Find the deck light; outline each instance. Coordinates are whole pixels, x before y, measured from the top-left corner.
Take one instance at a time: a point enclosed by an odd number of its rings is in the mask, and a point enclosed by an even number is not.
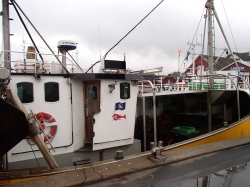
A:
[[[110,84],[108,85],[109,91],[109,93],[113,93],[112,92],[115,88],[115,84]]]

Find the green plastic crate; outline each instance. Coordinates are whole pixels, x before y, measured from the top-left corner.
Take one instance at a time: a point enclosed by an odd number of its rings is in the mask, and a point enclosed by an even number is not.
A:
[[[190,90],[200,90],[200,88],[206,90],[210,89],[209,88],[209,86],[208,82],[202,82],[202,87],[200,87],[200,83],[198,82],[192,82],[188,84],[189,91]],[[220,83],[214,82],[214,89],[217,90],[225,89],[225,85],[224,83]]]
[[[180,126],[176,126],[178,127],[175,127],[170,131],[177,134],[185,135],[189,135],[193,134],[196,130],[195,127]]]

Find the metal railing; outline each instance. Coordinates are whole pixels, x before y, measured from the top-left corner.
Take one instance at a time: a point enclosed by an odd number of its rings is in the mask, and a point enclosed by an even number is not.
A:
[[[43,65],[45,63],[50,64],[52,65],[53,63],[46,60],[44,61],[36,59],[38,58],[36,57],[40,54],[44,56],[48,56],[49,60],[53,61],[53,60],[55,56],[52,54],[41,53],[31,52],[10,51],[5,50],[6,51],[1,51],[0,67],[4,67],[4,65],[6,62],[3,57],[5,53],[8,53],[17,60],[14,60],[8,61],[11,65],[11,69],[12,71],[15,70],[15,64],[18,63],[25,63],[24,66],[34,66],[34,72],[35,74],[37,70],[36,65],[39,64]],[[74,61],[66,56],[67,62],[66,66],[68,70],[69,69],[76,69],[80,71],[82,71],[75,63]],[[24,57],[28,54],[33,54],[35,57],[35,59],[27,59]],[[59,55],[58,53],[57,57],[62,57],[65,55]],[[55,63],[57,64],[61,66],[61,64],[59,63]]]
[[[240,75],[242,76],[236,75],[235,75],[213,74],[209,75],[206,75],[193,78],[185,81],[173,83],[174,84],[163,84],[161,79],[161,83],[155,83],[156,81],[150,82],[152,81],[148,81],[156,88],[156,92],[165,92],[172,91],[170,92],[176,91],[174,92],[182,91],[180,92],[187,91],[191,91],[208,90],[212,88],[209,84],[209,77],[213,77],[214,81],[213,90],[231,90],[244,89],[250,91],[249,78],[250,74]],[[139,90],[139,93],[152,93],[152,86],[147,82],[139,82],[138,86]]]

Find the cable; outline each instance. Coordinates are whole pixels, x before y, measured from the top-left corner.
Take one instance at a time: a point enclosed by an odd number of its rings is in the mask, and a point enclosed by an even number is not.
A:
[[[37,163],[40,168],[40,165],[35,154],[31,144],[28,138],[27,140],[31,148]]]
[[[106,52],[106,53],[103,58],[104,58],[104,61],[108,53],[114,48],[125,38],[141,23],[160,5],[164,0],[163,0],[155,6],[145,17],[130,30],[126,35],[122,38],[112,47],[107,51],[109,52]],[[92,65],[85,73],[86,73],[94,66],[101,61],[98,61]],[[99,28],[99,23],[98,25],[98,30]]]
[[[40,53],[39,50],[36,45],[27,27],[26,26],[26,25],[23,20],[19,12],[16,7],[15,3],[17,3],[15,1],[11,0],[13,6],[17,14],[25,29],[31,40],[39,55],[42,61],[44,61],[43,58]]]
[[[152,10],[138,23],[124,36],[112,47],[108,50],[108,52],[102,57],[105,59],[108,53],[113,49],[125,38],[141,23],[142,23],[144,19],[146,19],[159,5],[165,0],[163,0],[159,3],[152,9],[154,10]],[[98,61],[91,66],[85,73],[89,73],[87,72],[98,63],[100,62],[100,60]],[[98,27],[99,29],[99,24]]]
[[[72,56],[67,50],[67,53],[71,58],[79,69],[82,71],[84,71],[82,69]]]
[[[144,18],[131,29],[126,35],[122,38],[110,49],[109,50],[104,56],[104,60],[105,59],[108,53],[114,48],[125,38],[143,21],[158,7],[164,0],[162,0],[159,4],[148,13]]]
[[[107,55],[110,51],[114,48],[125,38],[143,21],[157,8],[164,0],[161,1],[161,2],[157,4],[158,5],[154,7],[144,18],[131,29],[126,35],[122,38],[112,47],[108,50],[108,52],[107,51],[103,58],[105,59]],[[98,61],[92,65],[85,73],[86,73],[94,66],[101,61]]]
[[[87,178],[84,168],[83,169],[84,179],[82,183],[83,185],[84,186],[85,186],[85,182]]]
[[[12,4],[14,2],[15,4],[19,9],[23,15],[30,24],[40,37],[50,50],[51,52],[62,66],[64,70],[69,74],[71,73],[66,69],[66,67],[63,66],[65,65],[62,65],[62,63],[58,57],[59,56],[55,55],[53,51],[41,35],[29,19],[18,4],[17,4],[15,0],[11,0]]]
[[[235,39],[234,39],[232,31],[228,18],[224,5],[223,0],[221,0],[223,7],[227,20],[230,30],[233,40],[237,53],[238,52],[237,45],[236,47]]]
[[[191,43],[193,43],[193,42],[198,31],[199,25],[200,27],[201,20],[202,20],[205,8],[204,7],[202,14],[197,28]],[[179,68],[178,71],[179,72],[181,68],[184,63],[185,59],[184,59]],[[190,50],[191,46],[190,44],[188,51]]]
[[[85,73],[86,73],[98,63],[101,61],[98,61],[92,65]]]

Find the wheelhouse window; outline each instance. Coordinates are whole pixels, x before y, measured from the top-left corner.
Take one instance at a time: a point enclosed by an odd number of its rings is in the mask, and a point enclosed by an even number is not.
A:
[[[130,97],[130,83],[120,83],[120,98],[123,99],[129,99]]]
[[[88,86],[88,99],[93,100],[94,100],[98,99],[98,87],[94,85],[90,85],[92,86]]]
[[[27,82],[19,82],[21,83],[17,83],[17,94],[22,103],[32,103],[34,100],[33,85],[33,83]]]
[[[59,83],[55,82],[48,82],[44,84],[45,96],[45,101],[48,102],[54,102],[59,101]]]

